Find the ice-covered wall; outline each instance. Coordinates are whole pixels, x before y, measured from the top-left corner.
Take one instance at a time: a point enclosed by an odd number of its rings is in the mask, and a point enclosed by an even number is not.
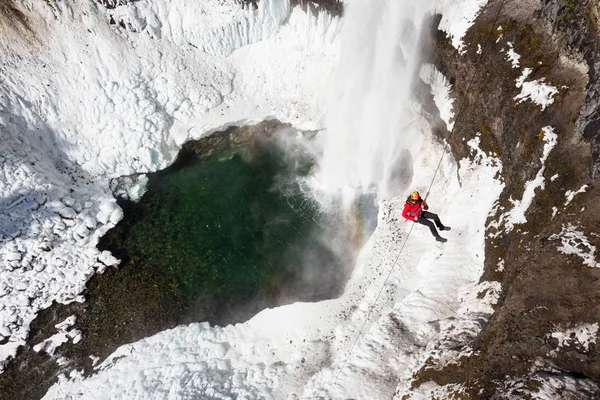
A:
[[[274,117],[305,127],[317,128],[324,110],[323,88],[336,57],[336,39],[339,20],[324,13],[314,16],[290,8],[289,0],[262,0],[257,8],[243,7],[235,1],[166,0],[130,3],[109,11],[93,1],[72,2],[27,0],[12,6],[18,16],[13,24],[0,23],[0,50],[4,56],[0,68],[0,198],[0,339],[9,338],[8,343],[0,346],[0,360],[6,359],[27,336],[29,324],[39,310],[56,301],[82,300],[79,295],[89,277],[118,261],[94,248],[100,236],[120,220],[122,213],[108,189],[109,178],[163,168],[171,162],[181,144],[188,138],[196,138],[231,124]]]
[[[479,281],[483,265],[485,223],[489,212],[503,187],[496,178],[501,168],[499,161],[485,154],[476,140],[469,144],[473,152],[472,160],[464,160],[458,164],[448,156],[442,161],[429,202],[451,229],[449,243],[436,245],[427,229],[412,228],[400,216],[404,195],[382,202],[377,229],[363,250],[346,290],[339,299],[310,304],[295,304],[263,311],[246,323],[225,327],[209,327],[206,323],[182,326],[121,347],[97,368],[99,373],[87,379],[77,372],[63,377],[47,394],[46,399],[103,397],[137,399],[154,398],[243,398],[288,399],[362,398],[377,399],[402,398],[406,393],[418,398],[428,398],[424,393],[411,392],[410,383],[412,376],[431,356],[441,363],[452,360],[468,350],[464,341],[477,333],[492,311],[491,305],[498,299],[498,285]],[[408,167],[413,168],[414,184],[425,185],[433,179],[434,170],[442,155],[443,146],[433,138],[425,119],[416,111],[409,133],[417,137],[415,156]],[[453,118],[449,102],[451,89],[442,75],[437,73],[426,79],[438,96],[448,122]],[[268,73],[256,70],[246,82],[251,91],[268,79]],[[477,204],[461,215],[452,212],[470,201],[473,196],[478,198]],[[234,52],[252,65],[254,61],[243,55],[250,47]],[[360,146],[339,146],[343,150],[350,148],[358,151],[347,156],[360,154]],[[252,51],[263,51],[264,42],[256,44]],[[355,80],[363,76],[355,71]],[[353,140],[341,135],[339,140]],[[312,67],[321,65],[316,59]],[[324,33],[315,31],[315,38]],[[281,85],[280,90],[292,89]],[[361,107],[352,110],[361,113]]]

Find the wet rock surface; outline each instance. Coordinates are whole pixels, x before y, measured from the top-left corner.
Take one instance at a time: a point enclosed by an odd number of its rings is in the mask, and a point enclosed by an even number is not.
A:
[[[438,34],[438,51],[434,62],[451,81],[458,96],[455,110],[465,107],[457,118],[455,130],[449,140],[455,158],[472,157],[467,142],[478,136],[481,149],[499,158],[503,163],[502,181],[506,184],[497,206],[487,219],[485,271],[481,279],[502,282],[502,294],[490,321],[480,334],[470,342],[474,354],[448,364],[432,362],[415,376],[415,387],[429,380],[441,384],[457,383],[465,385],[469,396],[483,399],[525,395],[539,388],[542,374],[569,377],[582,382],[600,382],[600,356],[596,342],[581,343],[572,336],[565,344],[553,339],[552,333],[600,322],[600,269],[585,263],[581,257],[560,251],[562,232],[574,228],[593,246],[599,247],[600,209],[596,200],[599,194],[596,179],[598,168],[598,77],[598,4],[594,1],[506,1],[501,11],[502,1],[490,1],[465,37],[465,54],[459,55],[442,32]],[[533,70],[526,80],[540,80],[559,89],[553,101],[545,110],[530,101],[518,103],[515,98],[521,90],[515,85],[525,67]],[[522,199],[525,185],[533,180],[541,169],[545,185],[536,189],[533,201],[525,215],[527,221],[511,229],[502,221],[503,215],[515,207],[514,201]],[[554,127],[558,140],[543,166],[541,160],[545,143],[543,127]],[[520,56],[520,66],[514,69],[507,57],[509,41]],[[599,398],[600,391],[587,390],[574,397],[560,398]],[[568,191],[575,192],[586,187],[569,202]],[[581,251],[587,247],[582,241],[573,241]]]

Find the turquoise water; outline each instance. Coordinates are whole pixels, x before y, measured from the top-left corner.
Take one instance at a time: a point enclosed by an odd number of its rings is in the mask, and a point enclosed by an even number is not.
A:
[[[343,264],[347,261],[323,241],[323,237],[341,232],[341,225],[331,224],[332,216],[324,214],[315,202],[303,194],[297,179],[308,174],[312,165],[309,157],[298,152],[292,157],[272,143],[255,142],[245,148],[228,152],[203,160],[193,157],[150,177],[148,190],[139,203],[129,204],[126,214],[130,219],[122,244],[129,258],[146,268],[160,271],[170,291],[182,301],[192,303],[203,298],[210,298],[213,302],[233,304],[260,297],[267,306],[294,300],[312,300],[334,297],[345,283],[346,275]]]

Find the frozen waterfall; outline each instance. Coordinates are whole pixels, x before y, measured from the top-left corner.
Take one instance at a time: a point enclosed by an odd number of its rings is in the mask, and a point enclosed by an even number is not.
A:
[[[409,184],[412,178],[412,159],[421,143],[420,135],[412,126],[416,116],[411,100],[411,91],[414,79],[418,78],[419,56],[419,40],[425,24],[425,19],[434,9],[434,1],[428,0],[419,2],[390,0],[367,1],[359,0],[347,4],[342,34],[342,44],[340,60],[330,95],[326,127],[327,131],[323,138],[323,153],[316,180],[317,191],[326,195],[342,195],[345,200],[351,202],[356,194],[375,191],[381,198],[395,195]]]

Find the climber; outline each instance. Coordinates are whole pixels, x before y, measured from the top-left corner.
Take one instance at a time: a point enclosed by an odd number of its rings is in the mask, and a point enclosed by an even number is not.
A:
[[[415,221],[413,222],[428,226],[436,240],[443,243],[448,240],[439,235],[435,225],[441,231],[448,231],[452,228],[443,225],[438,216],[438,215],[425,210],[428,210],[428,206],[420,196],[419,192],[415,191],[407,198],[402,214],[405,219]],[[430,221],[431,218],[434,222]]]

